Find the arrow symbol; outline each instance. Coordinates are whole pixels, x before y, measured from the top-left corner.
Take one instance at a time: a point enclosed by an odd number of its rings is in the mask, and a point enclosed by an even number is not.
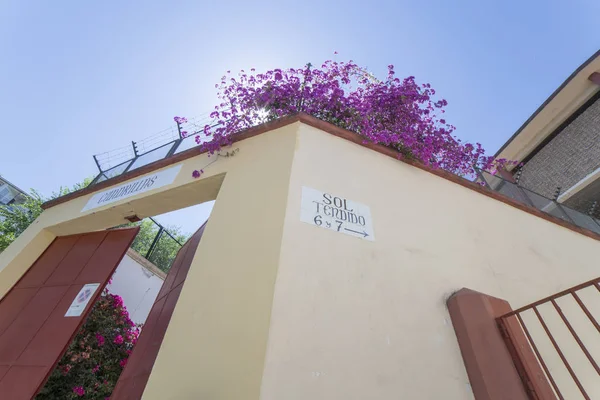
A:
[[[361,235],[366,238],[368,236],[369,236],[367,232],[363,230],[363,232],[352,230],[353,229],[343,228],[347,231],[355,233]]]

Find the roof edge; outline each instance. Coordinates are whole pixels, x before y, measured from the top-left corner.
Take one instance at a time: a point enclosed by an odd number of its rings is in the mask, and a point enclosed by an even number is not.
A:
[[[494,157],[497,157],[504,149],[510,145],[510,144],[537,116],[564,88],[586,67],[593,61],[600,56],[600,49],[599,49],[573,72],[535,111],[521,126],[501,147],[495,154]]]
[[[25,195],[26,197],[30,197],[31,195],[27,192],[21,189],[17,186],[12,183],[11,181],[7,180],[4,176],[0,175],[0,180],[5,182],[8,185],[12,187],[21,194]]]

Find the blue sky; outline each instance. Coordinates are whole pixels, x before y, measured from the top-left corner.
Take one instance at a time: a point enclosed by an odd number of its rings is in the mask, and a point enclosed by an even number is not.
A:
[[[171,126],[173,115],[196,116],[211,110],[216,100],[214,85],[226,70],[301,66],[307,62],[320,63],[339,51],[338,59],[352,59],[381,77],[389,63],[396,66],[397,76],[414,75],[420,83],[428,82],[449,102],[447,120],[457,127],[457,135],[464,139],[481,142],[491,155],[497,150],[565,78],[600,47],[597,25],[600,3],[596,0],[550,1],[414,1],[274,2],[142,1],[62,2],[1,0],[0,5],[0,174],[24,189],[34,188],[47,195],[62,185],[70,185],[98,172],[91,155],[117,148]],[[207,216],[207,206],[159,218],[162,222],[180,225],[187,231],[194,231]]]

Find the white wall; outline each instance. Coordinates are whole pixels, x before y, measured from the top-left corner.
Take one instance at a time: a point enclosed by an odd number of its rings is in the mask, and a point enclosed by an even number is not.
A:
[[[143,266],[134,258],[130,249],[117,268],[112,278],[112,283],[106,286],[111,293],[121,296],[126,307],[129,312],[131,320],[137,323],[144,323],[159,292],[163,283],[164,279]]]

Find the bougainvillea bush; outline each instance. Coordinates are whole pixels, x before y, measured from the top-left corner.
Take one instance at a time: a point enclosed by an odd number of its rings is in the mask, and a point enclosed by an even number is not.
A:
[[[35,399],[40,400],[61,399],[98,399],[105,400],[110,396],[118,379],[137,340],[140,330],[131,320],[121,297],[104,290],[102,294],[94,306],[84,324],[77,334],[45,385]]]
[[[443,118],[447,101],[435,98],[436,92],[429,84],[418,84],[413,76],[402,79],[396,77],[393,64],[388,66],[387,77],[383,80],[377,79],[365,69],[352,62],[325,61],[318,69],[309,64],[301,68],[276,69],[259,74],[252,68],[249,74],[242,70],[236,77],[229,70],[216,86],[220,102],[210,116],[215,122],[204,127],[204,132],[196,137],[196,142],[212,153],[231,143],[233,134],[243,129],[288,115],[303,112],[343,128],[360,134],[366,141],[384,145],[398,150],[402,157],[418,161],[436,168],[442,168],[459,175],[472,175],[475,167],[493,171],[506,164],[507,160],[495,160],[490,156],[486,156],[480,143],[465,143],[453,135],[455,128]],[[182,117],[175,117],[176,122],[188,121]]]

